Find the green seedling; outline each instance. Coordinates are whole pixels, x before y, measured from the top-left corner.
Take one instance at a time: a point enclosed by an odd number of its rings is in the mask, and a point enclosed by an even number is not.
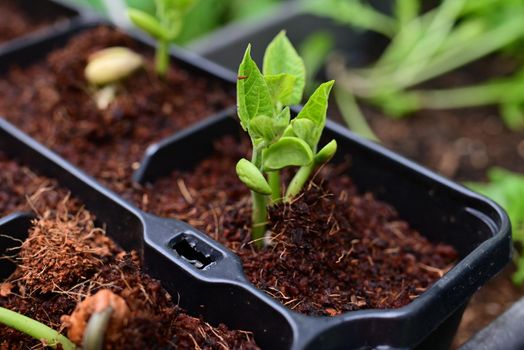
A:
[[[69,340],[69,339],[53,329],[33,319],[18,313],[2,307],[0,307],[0,323],[24,333],[32,337],[33,338],[43,342],[47,346],[56,349],[60,346],[64,350],[76,350],[76,345]]]
[[[328,76],[337,76],[338,88],[355,97],[355,101],[361,100],[379,106],[388,114],[394,117],[402,117],[421,109],[460,108],[487,105],[498,105],[506,125],[512,129],[524,129],[524,95],[522,91],[523,77],[518,69],[511,75],[470,86],[432,91],[414,88],[420,84],[468,64],[493,53],[501,53],[512,56],[516,62],[522,59],[516,49],[524,38],[524,2],[517,0],[444,0],[428,11],[421,13],[421,0],[395,0],[392,16],[383,14],[361,0],[309,0],[306,7],[316,14],[356,27],[377,32],[390,39],[390,43],[375,63],[366,68],[350,69],[333,60],[328,60]]]
[[[218,28],[235,21],[255,21],[267,17],[279,4],[280,0],[195,0],[195,5],[185,14],[182,28],[175,41],[178,44],[185,45],[204,35],[213,31]],[[87,6],[109,17],[118,23],[126,24],[124,21],[120,23],[121,17],[125,17],[120,10],[122,6],[140,10],[148,14],[155,16],[155,2],[150,0],[68,0],[80,5]]]
[[[337,146],[335,139],[319,150],[318,145],[326,120],[326,115],[329,94],[334,82],[330,81],[319,86],[296,117],[291,119],[289,106],[300,103],[304,90],[306,75],[304,63],[284,33],[280,32],[268,46],[265,52],[262,73],[251,57],[251,47],[248,46],[238,71],[237,94],[238,114],[242,128],[251,136],[252,148],[252,160],[242,159],[237,163],[236,170],[240,179],[252,192],[253,213],[252,220],[252,237],[259,247],[263,246],[267,216],[267,204],[276,203],[282,200],[289,201],[300,192],[316,167],[328,161],[335,154]],[[280,170],[291,167],[299,167],[284,193],[281,181]]]
[[[488,173],[488,183],[467,183],[467,186],[478,192],[483,194],[500,204],[506,211],[510,219],[512,226],[514,242],[518,243],[520,249],[524,249],[524,176],[501,168],[491,168]],[[513,281],[519,285],[524,284],[524,254],[517,253],[515,259],[517,270],[513,277]]]
[[[426,90],[418,89],[389,94],[382,97],[377,97],[383,109],[392,116],[403,116],[415,111],[422,109],[444,109],[474,107],[488,105],[499,105],[500,114],[505,124],[510,128],[516,130],[524,128],[524,71],[520,71],[509,77],[505,78],[492,79],[491,81],[474,85],[461,87],[435,90],[425,89]]]
[[[32,337],[42,342],[46,347],[50,347],[54,349],[60,348],[66,350],[76,350],[77,346],[73,342],[63,335],[44,324],[31,318],[5,308],[0,307],[0,323],[17,330]],[[111,315],[113,310],[110,306],[105,309],[92,315],[89,320],[83,338],[83,350],[102,350],[103,347],[104,335],[108,326]]]
[[[307,10],[312,12],[319,16],[327,17],[332,19],[339,23],[353,26],[362,29],[375,31],[384,35],[390,37],[397,31],[397,23],[390,17],[376,10],[368,3],[364,1],[358,0],[305,0]]]
[[[128,15],[131,21],[138,27],[153,37],[157,40],[157,44],[155,60],[155,65],[157,74],[162,77],[166,75],[169,64],[169,45],[177,38],[181,31],[185,14],[189,11],[195,2],[195,0],[155,0],[156,10],[156,15],[154,16],[144,11],[132,8],[128,8]]]

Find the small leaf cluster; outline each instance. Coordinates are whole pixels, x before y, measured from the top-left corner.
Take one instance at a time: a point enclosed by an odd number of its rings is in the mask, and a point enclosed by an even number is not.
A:
[[[291,119],[290,106],[301,103],[305,85],[306,75],[304,63],[284,33],[280,32],[268,46],[265,52],[262,73],[251,57],[251,47],[248,46],[238,71],[237,94],[238,115],[243,129],[249,134],[253,147],[251,160],[242,159],[237,163],[236,170],[241,181],[252,191],[253,209],[253,221],[252,237],[260,242],[265,233],[268,199],[270,195],[272,203],[278,203],[283,197],[287,202],[299,193],[313,171],[317,166],[326,162],[335,154],[337,146],[335,139],[318,151],[318,144],[326,122],[326,113],[328,105],[328,98],[334,82],[330,81],[319,86],[295,118]],[[299,167],[284,196],[279,171],[289,167]]]
[[[489,170],[488,175],[489,183],[467,183],[468,187],[485,195],[495,201],[503,207],[507,213],[511,222],[513,231],[513,240],[520,245],[519,249],[524,249],[524,176],[520,174],[512,172],[502,168],[495,167]],[[516,259],[517,270],[513,277],[514,282],[519,285],[524,283],[524,255],[521,250]]]
[[[158,41],[156,57],[156,69],[158,74],[162,76],[166,73],[169,61],[168,50],[168,45],[175,40],[182,30],[183,20],[184,16],[194,4],[196,0],[155,0],[156,12],[156,17],[142,10],[130,8],[128,10],[128,15],[133,24],[153,37]]]
[[[251,190],[268,196],[272,191],[262,172],[272,172],[293,166],[308,166],[314,163],[322,163],[331,158],[336,150],[336,142],[334,141],[320,151],[316,149],[325,124],[329,93],[333,85],[333,80],[320,85],[296,117],[291,121],[289,106],[300,103],[305,85],[305,68],[302,60],[282,31],[268,46],[264,55],[263,72],[261,72],[249,53],[251,49],[249,45],[238,70],[239,79],[237,84],[238,114],[243,129],[248,132],[252,142],[254,158],[251,162],[243,158],[237,165],[237,171],[240,178]]]

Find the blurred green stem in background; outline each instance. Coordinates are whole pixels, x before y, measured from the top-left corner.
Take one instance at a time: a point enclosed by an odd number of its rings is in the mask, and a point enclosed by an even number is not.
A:
[[[391,16],[381,12],[362,0],[304,0],[307,11],[357,28],[374,31],[387,37],[390,41],[377,61],[364,68],[350,68],[338,69],[336,77],[338,86],[357,99],[379,106],[385,113],[395,117],[400,117],[421,109],[459,108],[486,105],[499,105],[503,120],[510,129],[524,129],[524,98],[522,73],[517,70],[512,75],[503,77],[486,77],[486,81],[475,85],[428,91],[421,89],[418,85],[494,53],[502,53],[511,57],[515,63],[522,64],[522,56],[513,48],[521,47],[524,40],[524,0],[443,0],[437,5],[422,13],[422,0],[397,0],[392,3]],[[379,27],[377,20],[387,24],[388,30]],[[380,20],[384,16],[388,17],[387,21]]]
[[[517,284],[524,284],[524,255],[522,250],[524,247],[524,176],[520,174],[514,173],[502,168],[495,167],[490,169],[487,175],[489,181],[485,183],[473,182],[465,183],[468,187],[487,196],[502,206],[506,211],[510,219],[512,226],[512,235],[513,241],[518,243],[516,254],[514,256],[514,260],[517,267],[517,270],[513,277],[513,281]]]
[[[335,100],[339,108],[342,117],[350,129],[356,133],[366,138],[379,143],[378,137],[374,133],[368,124],[365,117],[362,113],[353,95],[344,89],[339,88],[335,88],[334,93]]]

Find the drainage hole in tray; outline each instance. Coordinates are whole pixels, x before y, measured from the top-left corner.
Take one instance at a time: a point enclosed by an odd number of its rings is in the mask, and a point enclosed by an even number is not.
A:
[[[210,264],[215,261],[209,256],[204,255],[204,254],[197,250],[195,242],[189,242],[184,236],[182,238],[171,243],[171,248],[176,251],[179,256],[185,260],[190,263],[198,269],[202,269]]]

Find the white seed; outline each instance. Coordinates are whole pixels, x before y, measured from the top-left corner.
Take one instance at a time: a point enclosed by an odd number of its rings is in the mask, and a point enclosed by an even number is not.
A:
[[[143,65],[143,59],[140,55],[125,47],[111,47],[96,52],[88,58],[88,63],[84,72],[86,79],[91,83],[95,85],[104,85],[118,81],[128,76]]]

